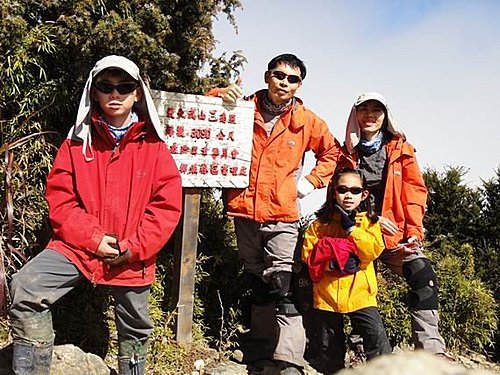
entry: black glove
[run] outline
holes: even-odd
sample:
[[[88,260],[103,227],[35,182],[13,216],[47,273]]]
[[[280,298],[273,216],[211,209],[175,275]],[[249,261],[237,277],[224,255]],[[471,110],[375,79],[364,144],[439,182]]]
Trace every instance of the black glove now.
[[[352,231],[355,225],[355,218],[356,214],[355,211],[353,211],[349,213],[343,209],[340,205],[336,204],[335,203],[334,207],[340,214],[342,228],[348,232]]]
[[[117,257],[111,258],[105,258],[103,261],[111,266],[117,266],[126,263],[128,263],[131,256],[131,252],[127,249],[119,254]]]

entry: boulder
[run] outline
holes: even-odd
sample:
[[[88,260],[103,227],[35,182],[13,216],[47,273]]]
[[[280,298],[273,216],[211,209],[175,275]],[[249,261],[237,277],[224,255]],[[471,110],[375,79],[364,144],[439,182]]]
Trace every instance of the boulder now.
[[[490,371],[479,369],[470,369],[465,367],[461,364],[452,362],[443,357],[437,356],[422,350],[414,351],[400,351],[395,354],[382,356],[351,369],[341,371],[336,374],[341,375],[372,375],[376,374],[391,375],[487,375],[494,375]]]
[[[93,375],[111,375],[111,370],[105,363],[101,357],[91,353],[86,353],[76,346],[69,344],[65,345],[56,346],[55,345],[50,375],[78,375],[82,374]]]
[[[90,375],[107,375],[116,374],[115,370],[111,370],[99,356],[91,353],[85,353],[79,348],[71,344],[55,346],[52,360],[51,375],[79,375],[83,374]],[[0,375],[11,375],[12,348],[12,344],[5,347],[0,350]]]

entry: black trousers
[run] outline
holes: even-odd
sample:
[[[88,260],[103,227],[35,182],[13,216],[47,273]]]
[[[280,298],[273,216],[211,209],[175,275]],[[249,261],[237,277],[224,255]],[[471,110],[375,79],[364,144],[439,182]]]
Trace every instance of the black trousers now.
[[[387,338],[386,332],[379,312],[376,307],[368,307],[356,311],[344,314],[315,309],[312,314],[315,319],[315,331],[320,334],[314,338],[319,341],[320,367],[326,372],[334,372],[345,367],[344,362],[346,351],[346,336],[344,330],[344,315],[347,315],[350,319],[353,330],[363,338],[363,346],[368,360],[380,355],[392,353],[392,349]]]

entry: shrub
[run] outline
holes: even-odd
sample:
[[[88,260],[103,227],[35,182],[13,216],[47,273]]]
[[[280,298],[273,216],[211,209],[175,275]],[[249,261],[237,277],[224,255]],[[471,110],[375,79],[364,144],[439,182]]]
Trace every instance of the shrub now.
[[[498,322],[497,307],[493,294],[475,274],[474,259],[474,250],[470,245],[448,240],[446,237],[442,237],[428,249],[427,254],[434,266],[437,276],[439,291],[440,331],[449,349],[456,351],[464,351],[468,349],[481,352],[485,352],[492,344]],[[383,317],[389,339],[392,345],[404,346],[411,342],[411,329],[409,312],[403,301],[406,294],[407,287],[404,279],[391,273],[383,268],[379,276],[379,293],[378,298],[380,310]]]
[[[440,307],[441,330],[448,347],[453,350],[470,349],[484,353],[488,346],[492,343],[498,323],[497,308],[492,291],[475,275],[474,258],[474,249],[469,245],[443,240],[432,256],[438,278]]]

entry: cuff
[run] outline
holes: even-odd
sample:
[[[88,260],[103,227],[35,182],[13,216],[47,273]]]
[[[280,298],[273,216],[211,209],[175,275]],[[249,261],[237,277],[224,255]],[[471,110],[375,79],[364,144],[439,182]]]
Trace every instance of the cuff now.
[[[305,177],[301,177],[297,183],[297,194],[298,198],[302,198],[306,196],[315,190],[315,186],[306,178]]]

